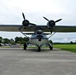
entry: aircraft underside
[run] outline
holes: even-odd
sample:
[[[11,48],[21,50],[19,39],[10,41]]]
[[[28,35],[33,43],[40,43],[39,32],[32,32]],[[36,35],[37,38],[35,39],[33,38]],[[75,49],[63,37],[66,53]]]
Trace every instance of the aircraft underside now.
[[[42,45],[48,45],[51,51],[53,48],[52,44],[49,43],[48,39],[40,39],[42,40],[36,39],[31,39],[26,43],[24,45],[24,49],[25,51],[28,45],[26,44],[30,44],[35,45],[38,47],[37,51],[40,52],[41,50]]]

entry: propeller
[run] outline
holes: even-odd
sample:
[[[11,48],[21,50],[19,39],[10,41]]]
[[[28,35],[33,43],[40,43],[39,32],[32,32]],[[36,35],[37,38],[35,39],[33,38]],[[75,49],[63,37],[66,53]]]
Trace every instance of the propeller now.
[[[43,17],[44,19],[48,21],[47,26],[50,30],[52,34],[52,32],[56,22],[58,22],[62,20],[63,19],[59,19],[55,21],[54,20],[50,20],[45,17]]]
[[[42,17],[46,20],[49,21],[46,17]]]
[[[27,24],[27,27],[29,25],[36,26],[36,24],[30,23],[29,20],[26,19],[24,13],[22,11],[22,15],[24,20],[23,21],[24,23],[22,24]]]
[[[59,19],[55,21],[53,19],[52,21],[56,22],[54,23],[61,21],[63,19]],[[50,20],[43,16],[44,19],[48,21],[50,21]]]
[[[23,12],[22,13],[23,18],[25,21],[25,16]]]
[[[63,19],[59,19],[54,22],[58,22],[62,20]]]
[[[36,24],[30,23],[29,20],[26,19],[24,13],[22,12],[23,19],[22,24],[22,25],[19,29],[20,31],[23,27],[27,27],[30,26],[28,27],[35,26],[36,26]]]

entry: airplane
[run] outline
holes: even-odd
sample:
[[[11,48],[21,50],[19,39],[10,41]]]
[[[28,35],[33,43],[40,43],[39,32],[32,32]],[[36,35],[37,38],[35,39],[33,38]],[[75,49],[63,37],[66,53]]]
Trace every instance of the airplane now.
[[[28,45],[28,44],[32,44],[37,46],[38,47],[37,51],[40,52],[41,50],[42,45],[46,44],[47,45],[49,46],[50,50],[53,50],[53,45],[49,42],[49,38],[57,32],[76,32],[76,26],[67,26],[69,25],[65,26],[56,26],[56,23],[62,20],[63,19],[59,19],[55,21],[54,20],[50,20],[45,17],[43,17],[47,22],[47,24],[45,25],[39,25],[29,22],[30,21],[26,19],[24,13],[22,13],[23,18],[22,25],[16,25],[18,24],[14,25],[8,24],[9,25],[5,24],[7,25],[3,24],[3,26],[1,23],[0,27],[0,31],[8,31],[9,32],[10,31],[15,32],[19,32],[19,31],[26,37],[28,37],[27,35],[31,35],[31,37],[29,37],[29,40],[29,41],[24,43],[24,45],[23,49],[26,50]],[[51,35],[50,36],[48,39],[47,35]]]

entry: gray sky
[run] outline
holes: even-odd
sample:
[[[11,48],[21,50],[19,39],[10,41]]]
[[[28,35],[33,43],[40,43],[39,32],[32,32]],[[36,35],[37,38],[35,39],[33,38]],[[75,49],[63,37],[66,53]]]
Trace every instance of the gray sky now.
[[[36,24],[40,24],[44,25],[45,24],[46,26],[47,22],[47,21],[43,19],[43,16],[48,17],[46,18],[56,20],[60,18],[64,19],[60,22],[56,24],[59,25],[71,25],[76,26],[76,0],[0,0],[0,24],[22,24],[22,20],[23,20],[22,16],[22,12],[24,12],[26,16],[26,18],[30,20],[30,22],[34,22]],[[76,39],[76,33],[68,33],[70,34],[66,33],[64,34],[60,33],[56,33],[55,35],[50,38],[54,41],[64,42],[75,41]],[[15,32],[10,33],[4,32],[0,32],[0,36],[8,38],[13,38],[17,36],[22,36],[22,37],[24,36],[20,33],[13,33]]]

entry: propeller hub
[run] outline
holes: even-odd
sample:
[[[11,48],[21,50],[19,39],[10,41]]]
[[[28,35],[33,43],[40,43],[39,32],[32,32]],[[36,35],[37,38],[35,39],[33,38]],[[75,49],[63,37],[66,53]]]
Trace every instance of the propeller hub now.
[[[49,28],[50,28],[55,26],[55,21],[54,20],[50,20],[48,23]]]
[[[29,21],[28,20],[24,20],[22,23],[23,26],[28,26],[29,25]]]

